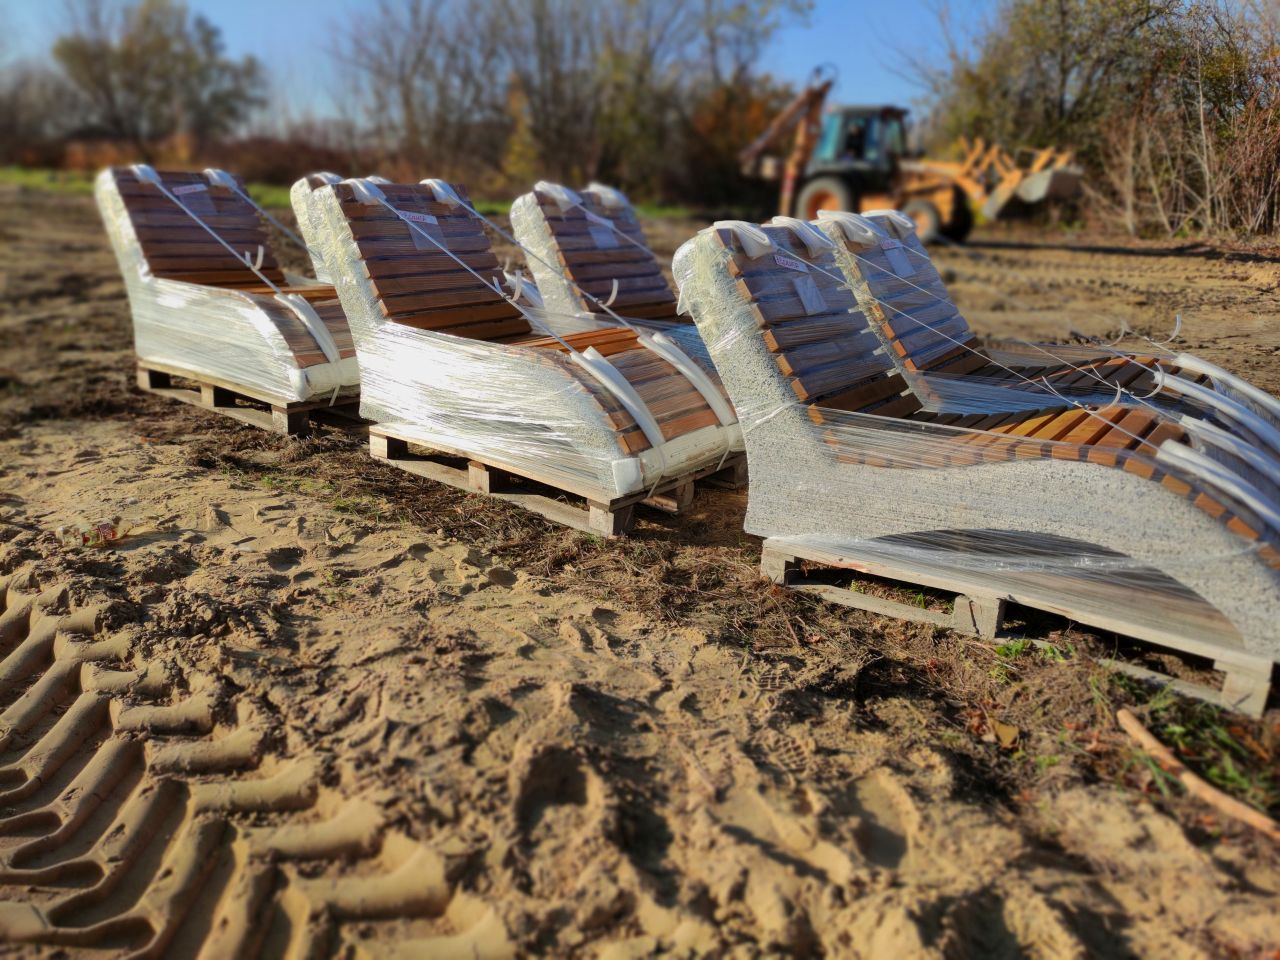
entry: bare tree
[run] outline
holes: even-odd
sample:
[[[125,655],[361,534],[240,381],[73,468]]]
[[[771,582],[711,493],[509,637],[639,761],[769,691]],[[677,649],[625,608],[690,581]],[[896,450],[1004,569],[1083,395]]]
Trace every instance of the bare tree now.
[[[53,57],[81,98],[81,112],[88,127],[131,142],[146,157],[155,141],[175,133],[190,134],[198,146],[231,132],[263,103],[264,71],[252,56],[237,60],[226,58],[218,29],[174,0],[143,0],[133,5],[122,5],[106,0],[69,0],[68,17],[72,29],[53,44]]]

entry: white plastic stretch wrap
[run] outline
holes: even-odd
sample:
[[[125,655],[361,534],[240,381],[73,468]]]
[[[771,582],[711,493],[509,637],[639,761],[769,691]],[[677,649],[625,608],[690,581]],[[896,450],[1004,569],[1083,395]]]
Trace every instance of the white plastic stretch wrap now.
[[[95,183],[96,202],[121,269],[131,310],[139,360],[238,385],[286,403],[331,397],[337,389],[358,387],[359,370],[340,306],[331,298],[323,299],[326,287],[286,276],[275,266],[265,230],[252,207],[202,174],[156,174],[148,168],[102,170]],[[285,295],[277,297],[239,257],[245,257]],[[161,189],[180,199],[182,207],[170,200]],[[235,250],[226,250],[214,233]]]
[[[323,249],[319,241],[320,232],[311,200],[314,190],[319,187],[339,182],[342,178],[336,174],[328,172],[317,172],[300,179],[291,186],[290,199],[300,233],[307,249],[317,281],[332,284],[332,274],[323,258]]]
[[[792,228],[770,227],[755,235],[723,223],[701,233],[678,250],[673,267],[683,300],[698,324],[743,425],[751,479],[746,531],[816,551],[874,561],[994,588],[1053,609],[1055,604],[1222,647],[1280,658],[1280,551],[1280,513],[1275,494],[1212,458],[1173,420],[1146,409],[1122,405],[1089,410],[1047,398],[1038,413],[1012,413],[1003,405],[965,415],[931,413],[870,329],[828,250],[815,256]],[[1274,457],[1250,447],[1259,465],[1276,473]]]
[[[696,386],[655,353],[639,348],[632,331],[595,323],[583,337],[599,346],[563,351],[564,341],[543,335],[543,313],[523,305],[517,312],[480,224],[444,194],[444,186],[374,185],[366,181],[349,181],[313,192],[318,242],[350,321],[362,372],[361,414],[405,439],[447,452],[451,451],[571,490],[606,499],[639,493],[660,481],[719,463],[730,451],[743,449],[736,419],[725,425],[697,393]],[[644,366],[668,371],[639,397],[626,378]],[[625,339],[637,348],[614,352]],[[403,313],[423,306],[434,313]]]

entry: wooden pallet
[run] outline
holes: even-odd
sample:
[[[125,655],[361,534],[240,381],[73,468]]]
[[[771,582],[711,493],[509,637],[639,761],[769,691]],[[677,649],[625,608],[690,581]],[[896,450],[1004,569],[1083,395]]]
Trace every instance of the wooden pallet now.
[[[617,537],[629,532],[636,504],[643,504],[677,515],[692,503],[696,481],[705,480],[711,485],[737,487],[745,482],[746,456],[734,453],[723,463],[661,482],[654,489],[613,499],[600,489],[539,476],[527,468],[482,462],[461,451],[433,446],[429,452],[410,452],[409,445],[419,443],[400,436],[377,424],[370,428],[370,455],[409,472],[470,492],[484,494],[515,504],[558,523],[604,537]],[[567,495],[587,501],[579,506],[564,499]],[[465,460],[465,467],[454,464]]]
[[[147,361],[139,361],[137,367],[137,385],[141,390],[175,399],[270,431],[292,436],[305,436],[310,432],[313,418],[344,426],[356,426],[362,422],[359,417],[359,386],[346,387],[340,390],[334,403],[326,399],[300,402],[288,400],[259,389],[236,384],[193,371]],[[195,387],[173,385],[173,377],[193,382]]]
[[[1143,680],[1157,682],[1183,693],[1256,718],[1263,714],[1269,695],[1273,666],[1269,658],[1220,646],[1202,638],[1218,631],[1231,631],[1230,624],[1216,611],[1206,609],[1204,620],[1186,633],[1125,619],[1122,614],[1102,615],[1093,610],[1075,608],[1069,603],[1047,599],[1045,593],[1004,590],[988,586],[959,574],[952,576],[843,553],[839,554],[771,537],[764,542],[761,571],[775,583],[847,606],[905,620],[932,624],[964,634],[992,640],[1001,635],[1007,604],[1016,603],[1214,662],[1214,669],[1224,675],[1221,689],[1179,680],[1139,666],[1112,659],[1101,660],[1104,665]],[[952,593],[956,597],[951,612],[934,611],[805,578],[798,568],[801,561]],[[1117,587],[1116,610],[1124,611],[1124,589]]]

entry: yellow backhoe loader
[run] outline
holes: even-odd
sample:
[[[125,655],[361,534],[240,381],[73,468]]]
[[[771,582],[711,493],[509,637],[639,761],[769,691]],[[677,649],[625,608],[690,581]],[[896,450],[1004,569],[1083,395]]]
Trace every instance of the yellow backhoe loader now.
[[[989,221],[997,219],[1015,204],[1031,205],[1052,199],[1069,199],[1080,192],[1081,173],[1069,151],[1050,148],[1038,150],[1023,149],[1014,154],[980,139],[960,141],[961,160],[950,161],[911,156],[907,148],[907,110],[894,106],[840,106],[823,109],[835,77],[819,69],[805,90],[798,94],[759,137],[738,155],[746,175],[781,182],[779,212],[812,220],[821,209],[861,211],[896,207],[912,218],[922,239],[927,242],[942,237],[961,243],[972,229],[976,212]],[[793,146],[784,160],[768,151],[794,131]]]

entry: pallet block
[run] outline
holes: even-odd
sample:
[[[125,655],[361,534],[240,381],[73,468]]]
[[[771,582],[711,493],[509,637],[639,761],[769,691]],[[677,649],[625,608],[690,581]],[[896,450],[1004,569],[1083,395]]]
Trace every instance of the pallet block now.
[[[860,557],[851,553],[838,554],[770,537],[764,543],[761,568],[764,575],[777,584],[847,606],[910,621],[926,623],[989,640],[1001,635],[1007,604],[1011,602],[1056,614],[1182,653],[1213,660],[1214,669],[1224,674],[1221,690],[1180,680],[1144,668],[1112,659],[1101,660],[1108,667],[1252,717],[1261,717],[1269,696],[1273,666],[1271,659],[1123,619],[1044,600],[1043,595],[1025,595],[985,587],[961,576],[947,577],[937,573]],[[954,609],[949,613],[933,611],[835,586],[806,581],[798,569],[800,561],[954,593]]]
[[[300,402],[287,400],[258,389],[235,384],[182,368],[140,360],[137,365],[137,386],[144,391],[168,397],[274,432],[292,436],[305,436],[310,433],[313,417],[351,426],[359,424],[359,387],[347,387],[340,391],[332,405],[327,399]],[[194,382],[199,389],[175,386],[172,382],[173,376]]]
[[[611,499],[604,491],[584,485],[568,485],[563,480],[537,476],[527,468],[482,462],[461,451],[432,446],[430,453],[410,453],[409,443],[419,444],[376,425],[370,428],[370,452],[373,457],[409,472],[470,492],[484,494],[513,503],[563,525],[608,538],[625,535],[631,527],[634,507],[640,503],[671,513],[682,512],[693,500],[696,481],[711,478],[732,484],[745,467],[745,456],[739,453],[718,465],[666,480],[647,491]],[[586,500],[585,506],[578,506],[560,499],[566,495]],[[441,461],[460,458],[467,461],[466,470]]]

